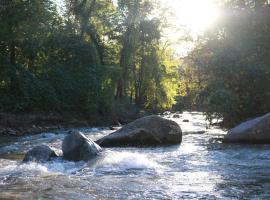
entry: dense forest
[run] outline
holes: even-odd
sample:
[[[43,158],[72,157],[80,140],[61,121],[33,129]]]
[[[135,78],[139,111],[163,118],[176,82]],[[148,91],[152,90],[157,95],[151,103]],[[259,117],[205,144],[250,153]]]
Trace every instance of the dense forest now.
[[[184,56],[178,56],[174,52],[174,47],[166,42],[164,31],[171,27],[169,22],[170,14],[166,7],[161,6],[158,1],[150,0],[120,0],[116,1],[106,0],[66,0],[59,6],[54,0],[13,0],[9,1],[1,0],[0,8],[0,111],[13,113],[50,112],[79,113],[87,117],[105,117],[117,115],[135,110],[147,110],[153,112],[159,112],[172,109],[177,110],[197,110],[205,112],[210,120],[214,118],[223,118],[226,124],[231,125],[252,117],[263,114],[270,110],[270,4],[265,0],[236,0],[220,1],[219,6],[222,11],[222,15],[216,23],[193,41],[195,47]],[[185,35],[186,41],[190,38]]]

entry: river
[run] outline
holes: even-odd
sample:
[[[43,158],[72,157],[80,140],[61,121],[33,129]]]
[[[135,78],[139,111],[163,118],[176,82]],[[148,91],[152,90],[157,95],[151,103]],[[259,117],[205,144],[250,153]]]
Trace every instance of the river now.
[[[0,199],[55,199],[59,200],[70,199],[78,200],[91,199],[206,199],[270,199],[270,145],[235,145],[222,144],[217,138],[222,138],[226,132],[216,127],[209,127],[207,122],[201,113],[184,112],[180,118],[172,118],[172,114],[164,117],[178,121],[184,133],[182,144],[173,146],[149,148],[105,148],[100,157],[88,162],[72,162],[59,159],[43,164],[30,163],[26,164],[21,163],[24,153],[35,145],[46,144],[60,150],[62,141],[67,132],[63,131],[18,137],[0,137]],[[81,131],[88,137],[94,140],[113,132],[106,128],[82,128]],[[186,119],[190,122],[182,122]]]

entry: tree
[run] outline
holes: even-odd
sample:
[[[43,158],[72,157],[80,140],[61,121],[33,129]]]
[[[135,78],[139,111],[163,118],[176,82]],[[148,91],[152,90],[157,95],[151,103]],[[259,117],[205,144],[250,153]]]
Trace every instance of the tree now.
[[[158,110],[170,108],[174,102],[176,79],[174,69],[166,56],[171,56],[167,49],[161,48],[162,18],[154,14],[156,10],[153,0],[133,0],[125,1],[119,0],[117,5],[107,0],[65,0],[65,7],[59,12],[53,0],[37,1],[13,0],[15,1],[1,1],[0,8],[0,20],[1,24],[0,35],[0,91],[1,97],[0,101],[1,111],[16,112],[46,112],[53,111],[62,112],[81,113],[88,117],[92,115],[105,116],[107,112],[115,112],[113,106],[123,104],[144,109]]]
[[[204,78],[200,98],[201,107],[203,107],[209,118],[217,117],[222,118],[226,124],[231,125],[252,117],[264,114],[270,110],[269,104],[270,96],[270,80],[269,76],[270,72],[270,64],[269,55],[270,51],[269,44],[270,39],[269,35],[270,31],[270,7],[267,1],[239,1],[233,0],[224,4],[224,11],[226,14],[217,25],[217,26],[207,33],[198,44],[196,48],[189,54],[188,59],[193,60],[190,64],[194,70],[199,66],[202,74]]]
[[[73,1],[68,1],[69,9],[68,13],[74,13],[75,24],[77,20],[80,26],[80,34],[81,38],[85,38],[86,35],[89,36],[91,41],[95,46],[98,52],[99,57],[101,64],[105,64],[104,58],[105,46],[104,41],[102,41],[102,34],[107,34],[101,30],[111,26],[110,21],[114,13],[114,7],[111,1],[101,0],[71,0]]]

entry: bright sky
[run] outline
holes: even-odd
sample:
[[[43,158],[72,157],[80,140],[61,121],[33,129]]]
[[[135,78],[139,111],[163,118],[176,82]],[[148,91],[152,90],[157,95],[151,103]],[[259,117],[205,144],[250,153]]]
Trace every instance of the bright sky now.
[[[174,44],[176,54],[181,55],[185,55],[192,47],[192,42],[186,42],[180,40],[184,38],[182,37],[188,36],[187,31],[191,34],[192,38],[194,39],[204,31],[213,25],[218,18],[220,13],[217,4],[216,5],[217,0],[159,0],[163,7],[167,7],[168,12],[172,13],[173,17],[170,17],[169,22],[172,26],[172,27],[165,31],[165,40],[169,40],[170,43]],[[59,6],[60,11],[61,9],[61,5],[63,5],[64,0],[54,0]],[[113,2],[117,2],[117,0],[113,0]]]
[[[214,0],[167,0],[172,6],[173,4],[172,9],[175,14],[177,19],[179,20],[178,23],[187,26],[187,28],[189,28],[194,32],[199,32],[212,25],[217,19],[219,15],[218,7],[217,6]]]
[[[194,39],[204,31],[216,22],[220,14],[216,1],[217,0],[169,0],[163,1],[165,0],[160,0],[163,5],[169,7],[168,9],[172,11],[173,17],[170,19],[173,26],[173,28],[168,29],[166,32],[167,37],[171,40],[175,47],[176,53],[180,55],[185,55],[192,47],[192,43],[189,42],[179,41],[184,37],[188,35],[187,32],[191,34],[192,38]]]

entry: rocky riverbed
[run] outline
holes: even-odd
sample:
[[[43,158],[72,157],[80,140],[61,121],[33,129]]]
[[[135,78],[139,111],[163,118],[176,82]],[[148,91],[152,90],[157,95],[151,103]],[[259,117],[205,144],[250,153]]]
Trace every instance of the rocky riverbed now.
[[[183,139],[181,145],[173,145],[158,147],[137,148],[133,147],[116,148],[104,148],[100,156],[87,162],[82,161],[78,162],[68,161],[60,158],[44,163],[29,162],[25,164],[21,162],[26,152],[35,146],[43,144],[51,146],[60,154],[63,139],[67,135],[67,131],[55,131],[20,137],[10,137],[6,136],[0,138],[0,198],[5,199],[134,199],[270,199],[270,168],[270,145],[257,145],[221,144],[220,139],[227,132],[216,127],[210,127],[202,114],[185,112],[175,119],[170,113],[163,117],[172,119],[180,124],[183,134]],[[83,132],[87,137],[95,141],[113,132],[108,128],[97,127],[77,129]]]

